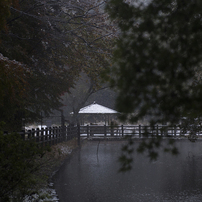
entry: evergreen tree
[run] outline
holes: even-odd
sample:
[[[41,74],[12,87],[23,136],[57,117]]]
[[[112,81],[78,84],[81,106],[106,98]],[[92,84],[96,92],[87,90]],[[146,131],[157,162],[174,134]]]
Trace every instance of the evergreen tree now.
[[[141,1],[136,1],[130,4],[120,0],[110,0],[106,8],[112,19],[116,20],[120,30],[116,48],[114,55],[114,64],[111,70],[112,75],[111,82],[118,90],[119,94],[116,105],[118,111],[125,113],[122,118],[131,122],[135,122],[143,118],[147,117],[151,124],[168,122],[178,124],[181,117],[189,117],[196,118],[201,116],[202,94],[200,75],[202,58],[202,26],[201,21],[202,3],[198,1],[172,0],[161,0],[163,1],[154,0],[144,3]]]
[[[184,132],[191,131],[191,135],[196,135],[196,132],[201,131],[202,95],[201,71],[202,57],[202,1],[187,0],[157,0],[143,1],[139,0],[133,1],[113,0],[109,0],[107,4],[106,8],[111,18],[117,25],[119,29],[118,33],[119,37],[116,44],[113,61],[113,65],[110,70],[111,74],[110,82],[118,92],[118,97],[116,103],[117,110],[122,113],[122,120],[128,121],[135,123],[146,118],[151,125],[158,123],[176,124],[180,124],[181,118],[185,117],[186,121],[181,126]],[[161,138],[142,140],[136,151],[143,152],[147,151],[151,159],[157,158],[158,154],[157,148],[161,146]],[[123,164],[121,170],[125,171],[131,168],[131,146],[134,142],[130,141],[123,149],[123,155],[120,159]],[[174,145],[169,150],[165,147],[165,151],[170,151],[174,154],[178,153]],[[173,140],[168,143],[173,145]]]
[[[0,33],[1,44],[0,49],[1,56],[0,62],[4,69],[10,69],[5,66],[5,61],[1,62],[1,58],[7,58],[7,62],[17,61],[26,66],[29,71],[25,73],[23,78],[27,84],[20,105],[16,103],[14,111],[6,99],[0,101],[0,103],[5,103],[0,110],[1,115],[0,119],[10,124],[6,129],[15,124],[18,120],[22,124],[22,118],[26,118],[26,121],[32,121],[41,118],[41,114],[48,116],[54,109],[58,110],[62,106],[61,97],[65,92],[69,92],[69,89],[74,86],[74,82],[78,78],[81,71],[86,72],[96,85],[97,86],[101,70],[108,65],[107,57],[109,49],[111,31],[103,26],[104,16],[102,6],[104,2],[75,1],[41,1],[37,0],[31,1],[19,1],[19,6],[10,3],[17,1],[8,1],[7,7],[10,12],[4,16],[4,20],[7,19],[6,24],[7,30],[2,29]],[[19,130],[22,125],[17,123],[17,127],[11,127],[11,130]],[[0,74],[0,78],[3,83],[6,79],[2,79],[4,74]],[[6,88],[1,88],[6,92]],[[13,117],[9,115],[13,113]],[[8,115],[6,118],[4,114]]]

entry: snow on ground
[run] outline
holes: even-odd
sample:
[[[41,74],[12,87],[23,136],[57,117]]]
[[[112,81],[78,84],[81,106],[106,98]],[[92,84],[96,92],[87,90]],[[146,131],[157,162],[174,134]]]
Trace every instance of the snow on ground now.
[[[48,188],[44,188],[40,190],[36,193],[29,196],[26,196],[22,202],[59,202],[59,199],[55,190],[53,187],[53,183],[49,183]],[[65,143],[61,143],[61,144],[54,145],[54,149],[52,150],[59,151],[60,155],[66,156],[70,154],[71,154],[72,150],[69,146],[65,145]],[[54,172],[53,173],[54,175]]]
[[[60,145],[58,149],[60,149],[60,153],[64,155],[69,154],[71,154],[72,150],[70,147],[66,146]],[[56,146],[57,148],[57,145]]]
[[[59,199],[55,190],[56,189],[48,188],[44,188],[46,189],[41,189],[39,192],[34,194],[30,196],[26,196],[23,201],[24,202],[59,202]]]

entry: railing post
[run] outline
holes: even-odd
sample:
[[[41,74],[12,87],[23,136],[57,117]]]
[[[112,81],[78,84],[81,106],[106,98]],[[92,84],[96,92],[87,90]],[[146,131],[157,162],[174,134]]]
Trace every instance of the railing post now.
[[[52,127],[49,127],[49,146],[53,145],[52,144]]]
[[[174,137],[176,137],[176,124],[174,127]]]
[[[156,136],[160,135],[159,134],[159,127],[160,126],[156,125]]]
[[[41,145],[44,146],[44,128],[41,128]]]
[[[54,145],[55,143],[55,127],[53,127],[52,130],[53,134],[52,132],[52,141],[51,145]]]
[[[86,128],[87,130],[87,138],[89,138],[89,125],[85,126],[88,128]]]
[[[58,133],[57,138],[58,141],[56,142],[59,143],[61,142],[61,127],[59,126],[57,130],[57,135]]]
[[[154,137],[155,126],[153,124],[152,129],[152,137]]]
[[[141,138],[141,125],[139,125],[139,138]]]
[[[60,143],[61,141],[61,126],[59,126],[58,129],[58,142],[56,143]]]
[[[39,142],[39,128],[37,128],[36,131],[36,142]]]
[[[67,128],[67,136],[66,134],[67,138],[66,136],[67,142],[70,138],[70,125],[68,125]]]
[[[75,138],[74,137],[74,126],[71,125],[70,128],[70,135],[69,139]]]
[[[36,142],[35,132],[35,129],[32,129],[31,136],[31,138],[35,139]]]
[[[122,138],[124,135],[124,129],[122,124],[121,126]]]
[[[107,135],[106,133],[107,133],[106,129],[106,125],[104,125],[104,137],[108,136]]]
[[[32,139],[31,138],[31,130],[28,130],[28,140]]]
[[[143,129],[144,130],[143,133],[143,137],[149,137],[149,133],[148,126],[144,126]]]
[[[93,134],[93,127],[94,126],[90,125],[90,135],[92,138]]]
[[[55,144],[59,143],[58,142],[59,134],[59,129],[60,128],[56,127],[56,132],[55,130],[56,134],[55,135],[56,139],[56,143]]]
[[[25,139],[25,130],[22,130],[21,133],[23,135],[21,135],[24,141]]]
[[[111,137],[115,136],[114,135],[114,123],[112,122],[110,127],[111,129]]]
[[[67,141],[68,130],[68,126],[65,126],[65,141]]]
[[[64,126],[61,126],[60,129],[60,141],[63,142],[64,140]]]
[[[64,141],[67,141],[67,126],[64,126],[63,130],[63,134],[64,136],[63,135]]]
[[[77,134],[78,142],[78,146],[80,146],[80,125],[78,123],[77,128]]]
[[[48,128],[46,126],[45,131],[45,139],[44,137],[45,141],[45,146],[47,146],[48,136]]]
[[[55,128],[55,144],[59,143],[58,142],[58,136],[59,132],[58,127],[57,125]]]
[[[168,137],[168,127],[165,127],[165,136]]]
[[[63,142],[64,141],[63,130],[63,126],[61,126],[60,129],[60,141]]]
[[[164,130],[163,126],[161,126],[161,136],[163,136],[163,130]]]

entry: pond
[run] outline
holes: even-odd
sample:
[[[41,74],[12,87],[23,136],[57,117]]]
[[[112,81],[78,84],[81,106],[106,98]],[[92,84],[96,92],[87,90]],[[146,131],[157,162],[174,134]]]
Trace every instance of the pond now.
[[[125,173],[118,173],[120,166],[118,159],[121,153],[121,147],[124,143],[120,141],[90,141],[83,144],[81,148],[74,152],[71,157],[67,160],[53,178],[55,188],[61,202],[129,202],[168,201],[184,201],[194,201],[192,202],[202,201],[202,141],[198,141],[194,143],[190,142],[187,140],[179,140],[175,143],[181,153],[177,157],[167,153],[161,152],[159,158],[155,161],[151,162],[147,156],[145,155],[134,153],[133,169],[129,172]],[[137,141],[134,146],[139,144]]]

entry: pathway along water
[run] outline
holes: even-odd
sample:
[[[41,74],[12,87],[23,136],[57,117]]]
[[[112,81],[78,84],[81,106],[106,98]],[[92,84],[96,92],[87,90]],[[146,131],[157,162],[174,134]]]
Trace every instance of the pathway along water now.
[[[69,160],[67,160],[53,179],[55,188],[57,192],[61,202],[144,202],[153,201],[158,202],[166,201],[177,202],[181,201],[186,202],[197,202],[202,201],[202,141],[198,141],[194,143],[190,142],[187,140],[178,140],[176,144],[180,151],[180,155],[174,156],[162,152],[157,161],[151,162],[146,156],[139,154],[134,154],[133,170],[124,174],[117,172],[120,166],[117,160],[120,154],[120,149],[123,142],[101,141],[93,141],[85,143],[81,148],[75,152]]]

